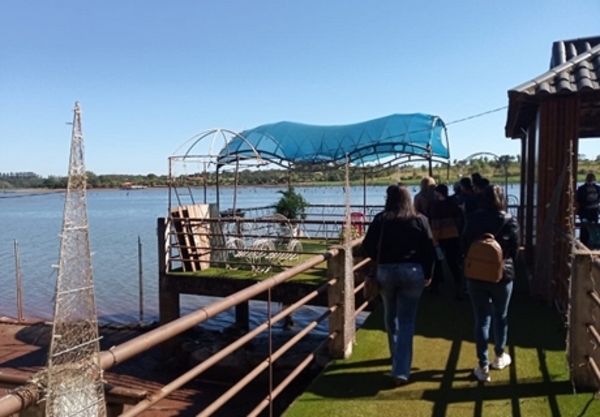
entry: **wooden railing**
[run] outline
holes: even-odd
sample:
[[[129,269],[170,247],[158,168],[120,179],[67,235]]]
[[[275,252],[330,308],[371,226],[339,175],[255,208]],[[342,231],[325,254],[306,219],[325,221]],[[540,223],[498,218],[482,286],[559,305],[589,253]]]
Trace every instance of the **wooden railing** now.
[[[568,317],[569,321],[568,352],[569,367],[572,381],[578,390],[600,390],[600,251],[591,251],[579,242],[577,240],[573,246],[572,268]]]
[[[349,268],[352,249],[361,243],[363,239],[356,239],[343,246],[334,247],[284,271],[269,277],[251,286],[126,342],[101,352],[98,359],[101,368],[105,371],[153,347],[166,342],[197,325],[205,322],[237,305],[248,301],[267,291],[269,298],[273,288],[320,264],[327,263],[327,282],[275,315],[269,308],[266,321],[166,385],[146,397],[139,398],[139,402],[120,415],[134,417],[201,374],[260,334],[266,332],[271,339],[273,326],[323,292],[327,292],[329,305],[320,316],[308,324],[277,350],[269,350],[263,361],[203,410],[199,415],[206,416],[216,411],[262,373],[268,371],[270,380],[268,392],[263,398],[258,398],[256,406],[247,415],[256,416],[273,402],[278,395],[313,361],[318,353],[328,347],[330,358],[343,358],[351,355],[354,341],[356,315],[368,305],[366,302],[355,309],[356,297],[362,286],[355,287],[355,271],[369,263],[369,258]],[[327,317],[329,321],[329,334],[286,378],[277,385],[273,382],[272,364]],[[44,409],[44,388],[35,374],[26,384],[0,398],[0,417],[7,417],[32,406]],[[168,262],[168,234],[164,219],[159,220],[159,273],[164,276]]]

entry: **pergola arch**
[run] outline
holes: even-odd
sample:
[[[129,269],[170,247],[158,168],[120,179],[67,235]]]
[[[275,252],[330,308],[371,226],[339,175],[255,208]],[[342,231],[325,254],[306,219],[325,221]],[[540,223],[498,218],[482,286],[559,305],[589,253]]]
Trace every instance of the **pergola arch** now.
[[[347,160],[354,165],[379,164],[392,160],[402,159],[409,155],[433,161],[446,162],[450,157],[448,138],[444,122],[437,116],[417,113],[413,114],[395,114],[364,122],[349,125],[327,126],[310,125],[291,122],[281,122],[264,125],[242,131],[226,145],[219,156],[219,164],[233,163],[238,155],[246,156],[256,150],[262,158],[272,163],[285,167],[300,163],[325,163],[344,164]]]
[[[237,132],[227,129],[212,129],[201,132],[184,142],[169,159],[169,170],[170,184],[176,185],[173,167],[178,163],[185,165],[191,163],[202,164],[204,174],[208,167],[215,167],[217,194],[217,206],[220,207],[219,188],[219,171],[226,166],[235,165],[236,174],[235,188],[240,165],[276,165],[289,170],[304,164],[319,164],[335,166],[348,166],[364,167],[364,179],[366,183],[366,172],[374,166],[391,166],[421,160],[428,161],[431,176],[433,161],[448,165],[450,160],[449,141],[445,124],[440,117],[419,113],[409,114],[395,114],[364,122],[349,125],[319,126],[288,122],[279,122]],[[200,144],[207,143],[205,151],[197,152]],[[180,194],[175,190],[174,194],[180,202]],[[169,205],[172,201],[170,192]],[[235,211],[235,196],[233,204]]]

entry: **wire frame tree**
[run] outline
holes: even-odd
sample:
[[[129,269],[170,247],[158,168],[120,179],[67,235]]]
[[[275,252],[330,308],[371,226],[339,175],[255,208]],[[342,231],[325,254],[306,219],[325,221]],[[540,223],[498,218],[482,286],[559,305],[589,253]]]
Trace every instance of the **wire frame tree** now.
[[[106,409],[102,377],[102,370],[99,364],[99,341],[89,239],[86,199],[86,173],[84,159],[84,142],[81,125],[81,113],[79,103],[75,103],[71,143],[68,184],[65,202],[61,238],[57,281],[55,295],[55,308],[51,342],[47,370],[46,416],[106,416]]]

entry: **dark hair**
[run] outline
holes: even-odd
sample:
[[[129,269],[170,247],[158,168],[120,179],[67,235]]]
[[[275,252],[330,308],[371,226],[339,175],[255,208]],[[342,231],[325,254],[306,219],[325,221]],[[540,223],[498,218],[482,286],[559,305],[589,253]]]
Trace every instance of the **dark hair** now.
[[[472,182],[470,178],[468,177],[464,177],[460,179],[460,185],[463,190],[472,190]]]
[[[388,218],[398,218],[407,220],[416,217],[417,214],[414,208],[409,190],[404,185],[390,185],[386,191],[385,216]]]
[[[482,178],[481,174],[478,172],[476,172],[472,174],[471,177],[473,184],[477,184]]]
[[[448,196],[448,189],[447,185],[443,184],[440,184],[436,186],[434,190],[435,191],[439,193],[444,197],[447,198]]]
[[[489,185],[490,185],[490,181],[486,178],[481,178],[479,181],[478,186],[481,190]]]
[[[497,211],[502,211],[506,209],[506,203],[503,190],[499,185],[491,184],[483,188],[480,195],[479,205],[482,209],[486,210]]]

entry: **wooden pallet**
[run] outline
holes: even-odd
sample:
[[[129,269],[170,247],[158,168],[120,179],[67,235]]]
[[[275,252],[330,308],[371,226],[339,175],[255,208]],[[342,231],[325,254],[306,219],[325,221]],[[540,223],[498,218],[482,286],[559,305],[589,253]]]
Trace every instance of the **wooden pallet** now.
[[[209,208],[207,204],[195,204],[197,205],[180,206],[172,208],[170,212],[173,226],[176,236],[177,245],[182,263],[182,267],[184,271],[195,271],[207,269],[210,265],[211,250],[210,239],[210,224],[201,220],[209,218]]]

